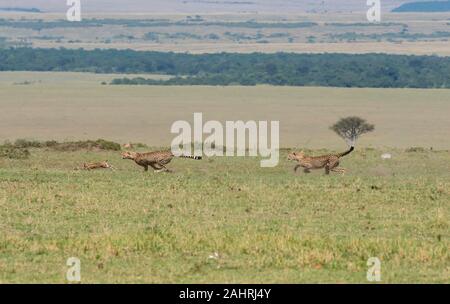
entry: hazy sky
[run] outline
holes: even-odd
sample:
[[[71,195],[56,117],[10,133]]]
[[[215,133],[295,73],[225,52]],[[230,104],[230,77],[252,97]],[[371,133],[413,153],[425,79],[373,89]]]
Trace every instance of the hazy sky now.
[[[113,12],[171,13],[201,13],[224,12],[244,12],[281,13],[315,11],[321,12],[326,11],[363,11],[367,9],[366,0],[256,0],[81,0],[82,10],[86,12],[108,13]],[[66,0],[0,0],[0,7],[34,7],[45,11],[54,12],[61,12],[67,9]],[[383,10],[389,10],[411,0],[381,0]]]

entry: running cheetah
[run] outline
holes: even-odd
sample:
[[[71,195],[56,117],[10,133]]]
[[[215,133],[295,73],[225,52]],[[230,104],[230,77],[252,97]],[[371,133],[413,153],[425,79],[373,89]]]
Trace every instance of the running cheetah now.
[[[288,160],[293,160],[298,162],[294,169],[295,173],[299,167],[303,167],[305,173],[310,173],[310,170],[315,169],[320,169],[325,168],[325,174],[330,174],[330,171],[336,172],[344,174],[347,170],[343,168],[338,168],[340,158],[349,154],[354,150],[353,145],[348,151],[338,154],[334,154],[319,156],[314,157],[306,156],[303,151],[299,152],[293,152],[288,155]]]
[[[144,167],[144,171],[148,171],[149,166],[153,168],[157,172],[165,171],[166,172],[172,172],[165,166],[176,156],[170,151],[158,151],[145,153],[131,152],[126,151],[122,153],[122,159],[129,159],[134,160],[137,165]],[[178,156],[181,158],[188,158],[196,160],[201,160],[203,157],[193,156]]]

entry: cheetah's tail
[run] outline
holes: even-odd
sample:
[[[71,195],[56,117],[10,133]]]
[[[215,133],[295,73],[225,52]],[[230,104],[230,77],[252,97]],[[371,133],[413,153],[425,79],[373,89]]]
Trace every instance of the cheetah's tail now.
[[[197,160],[202,160],[202,157],[200,156],[190,156],[182,155],[178,157],[183,158],[187,158]]]
[[[349,150],[340,154],[339,153],[339,157],[341,157],[345,156],[349,154],[354,150],[354,146],[351,146]]]

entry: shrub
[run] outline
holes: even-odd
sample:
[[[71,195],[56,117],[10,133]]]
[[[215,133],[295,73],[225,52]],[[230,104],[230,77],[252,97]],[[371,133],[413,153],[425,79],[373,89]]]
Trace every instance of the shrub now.
[[[422,147],[411,147],[407,149],[406,148],[405,152],[410,153],[422,152],[426,152],[426,149]]]
[[[95,141],[90,140],[84,141],[57,143],[49,147],[59,151],[74,151],[86,149],[87,150],[94,150],[96,149],[101,150],[105,150],[120,151],[121,149],[120,144],[102,139],[99,139]]]
[[[120,151],[121,149],[121,145],[117,143],[114,142],[101,139],[99,139],[94,143],[97,144],[100,149],[105,150]]]
[[[58,143],[58,142],[54,140],[50,141],[46,141],[44,144],[45,147],[53,147],[59,144]]]
[[[19,148],[40,148],[43,146],[41,142],[33,140],[19,139],[17,139],[14,143],[14,147]]]
[[[22,158],[25,156],[29,155],[29,151],[25,149],[34,148],[46,148],[55,150],[60,151],[74,151],[86,149],[87,150],[101,150],[120,151],[121,149],[120,144],[102,139],[99,139],[95,141],[89,140],[85,141],[67,142],[63,142],[61,143],[54,140],[42,142],[33,140],[18,139],[13,143],[6,141],[0,148],[2,152],[1,156],[6,157],[13,156],[9,158]]]
[[[12,159],[25,159],[29,158],[30,154],[30,153],[28,149],[13,147],[15,146],[3,145],[5,146],[0,146],[0,157]]]
[[[132,143],[131,145],[136,148],[148,148],[148,145],[147,145],[143,143]]]

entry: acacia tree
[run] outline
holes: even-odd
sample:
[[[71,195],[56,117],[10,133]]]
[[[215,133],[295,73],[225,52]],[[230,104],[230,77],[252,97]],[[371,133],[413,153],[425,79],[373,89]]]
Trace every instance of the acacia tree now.
[[[330,129],[336,132],[339,136],[345,140],[352,146],[353,146],[360,135],[371,132],[375,129],[374,125],[368,123],[363,119],[359,117],[354,116],[350,117],[346,117],[341,119],[332,126],[331,125]]]

